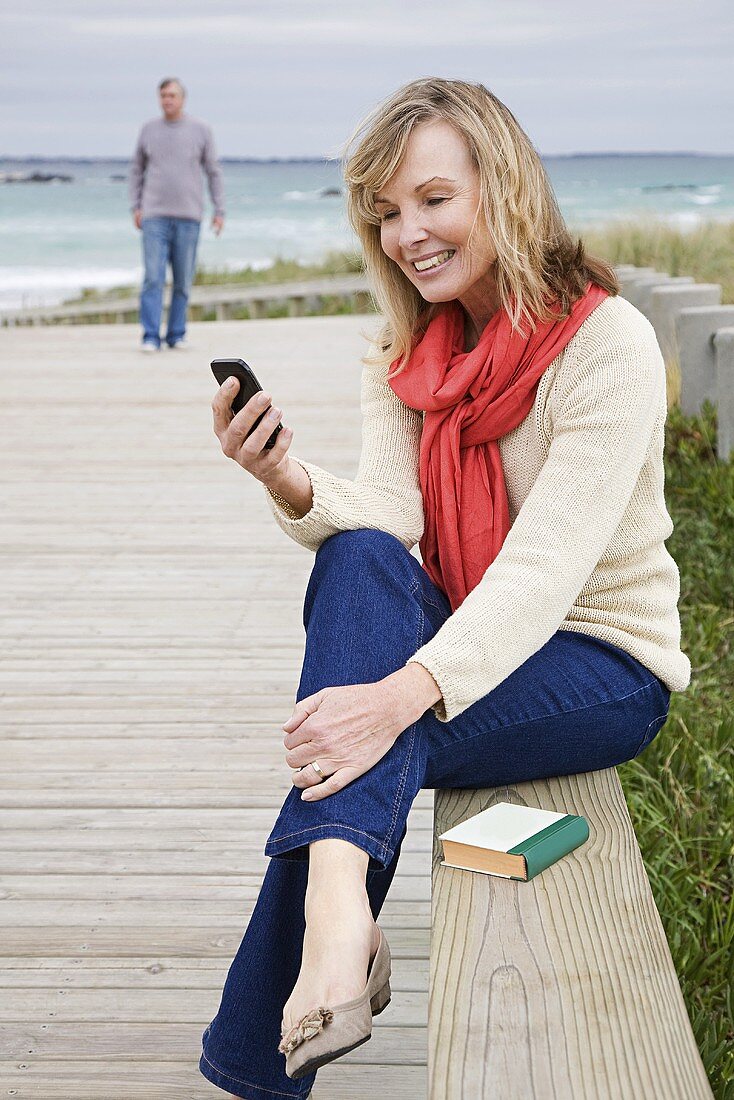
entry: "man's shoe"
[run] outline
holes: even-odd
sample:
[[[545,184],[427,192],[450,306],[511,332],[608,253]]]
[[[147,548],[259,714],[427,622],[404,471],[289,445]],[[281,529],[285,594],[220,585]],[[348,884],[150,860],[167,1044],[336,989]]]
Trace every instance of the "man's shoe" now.
[[[144,341],[141,345],[141,351],[145,353],[157,352],[160,350],[159,346],[151,341]]]
[[[181,338],[168,346],[173,350],[188,350],[189,346],[185,338]]]

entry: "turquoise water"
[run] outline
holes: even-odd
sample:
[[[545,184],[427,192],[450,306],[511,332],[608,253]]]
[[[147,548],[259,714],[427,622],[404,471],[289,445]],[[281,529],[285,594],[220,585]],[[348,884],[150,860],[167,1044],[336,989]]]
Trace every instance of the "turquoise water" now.
[[[0,306],[51,304],[78,293],[82,287],[107,287],[138,282],[140,276],[139,235],[132,227],[128,211],[126,182],[112,178],[127,173],[126,162],[24,162],[0,160],[0,173],[40,171],[72,175],[72,183],[0,184]],[[223,166],[228,217],[223,235],[215,239],[206,221],[203,226],[198,262],[209,268],[236,268],[249,264],[265,267],[277,256],[307,260],[353,246],[341,197],[323,197],[321,189],[340,187],[340,167],[334,162],[284,162],[276,163],[227,163]],[[707,220],[734,220],[734,157],[672,156],[590,156],[547,158],[545,162],[567,221],[578,229],[620,220],[655,217],[687,229]]]

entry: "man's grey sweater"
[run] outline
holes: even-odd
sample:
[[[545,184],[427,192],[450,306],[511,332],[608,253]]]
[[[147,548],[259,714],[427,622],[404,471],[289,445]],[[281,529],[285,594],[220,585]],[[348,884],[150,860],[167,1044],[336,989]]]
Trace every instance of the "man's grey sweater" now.
[[[206,173],[215,215],[224,216],[222,175],[216,156],[211,129],[204,123],[187,115],[175,122],[169,122],[162,118],[157,118],[146,123],[141,130],[130,170],[129,191],[131,210],[141,209],[143,217],[162,216],[201,220],[204,208],[202,170]]]

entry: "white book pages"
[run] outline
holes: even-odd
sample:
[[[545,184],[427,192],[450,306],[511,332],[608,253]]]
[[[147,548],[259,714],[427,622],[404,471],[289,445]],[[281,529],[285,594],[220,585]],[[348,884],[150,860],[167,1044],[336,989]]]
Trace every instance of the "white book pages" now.
[[[508,850],[568,815],[545,810],[501,802],[444,832],[439,838],[504,852]]]

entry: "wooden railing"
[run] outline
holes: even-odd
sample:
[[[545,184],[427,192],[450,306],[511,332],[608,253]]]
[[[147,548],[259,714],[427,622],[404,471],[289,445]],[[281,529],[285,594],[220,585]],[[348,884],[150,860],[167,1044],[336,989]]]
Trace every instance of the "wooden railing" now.
[[[325,277],[279,284],[241,284],[192,286],[189,303],[192,319],[204,319],[202,315],[213,314],[215,320],[227,320],[236,314],[246,312],[250,318],[266,317],[271,309],[284,309],[291,317],[321,311],[326,299],[339,299],[358,313],[370,309],[371,297],[366,277],[360,274]],[[121,323],[137,321],[139,305],[137,296],[128,296],[29,309],[0,311],[0,325],[7,326],[25,325],[78,324],[102,322]]]

